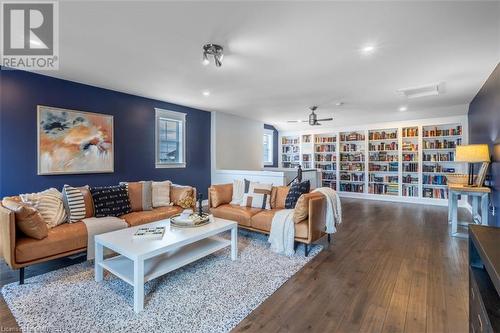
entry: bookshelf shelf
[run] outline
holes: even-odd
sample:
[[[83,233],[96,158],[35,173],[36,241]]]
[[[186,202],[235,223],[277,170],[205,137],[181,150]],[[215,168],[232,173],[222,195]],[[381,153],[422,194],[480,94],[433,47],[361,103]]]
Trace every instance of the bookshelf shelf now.
[[[340,168],[339,173],[340,183],[339,187],[340,191],[359,193],[365,193],[365,189],[366,165],[365,158],[366,148],[365,133],[360,131],[355,131],[351,132],[341,132],[340,135],[339,145],[340,159]]]
[[[321,170],[321,180],[322,186],[330,187],[336,190],[337,188],[337,136],[334,134],[323,134],[314,136],[314,158],[315,168],[316,168]]]
[[[281,138],[281,167],[286,168],[294,168],[300,164],[300,141],[299,143],[300,137],[298,136],[285,136]]]
[[[282,154],[288,163],[281,163],[295,166],[301,164],[304,168],[311,167],[321,172],[321,185],[331,187],[345,193],[353,193],[352,197],[381,198],[380,201],[389,196],[398,196],[403,201],[432,202],[436,204],[444,204],[448,198],[446,180],[446,175],[450,173],[466,173],[465,166],[455,161],[455,148],[467,140],[466,120],[461,117],[450,117],[436,122],[422,121],[412,121],[400,126],[393,123],[380,127],[367,127],[363,130],[336,131],[322,132],[320,128],[314,128],[314,134],[288,132],[286,138],[293,140],[281,146],[290,148]]]

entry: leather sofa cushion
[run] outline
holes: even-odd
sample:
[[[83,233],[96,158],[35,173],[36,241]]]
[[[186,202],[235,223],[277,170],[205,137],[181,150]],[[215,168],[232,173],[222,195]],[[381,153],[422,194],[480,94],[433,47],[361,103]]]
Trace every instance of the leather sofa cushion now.
[[[6,208],[14,212],[15,214],[16,227],[23,233],[27,236],[36,239],[42,239],[48,236],[48,227],[43,218],[36,208],[26,203],[23,203],[16,199],[4,198],[2,201],[2,205]]]
[[[288,186],[275,186],[272,188],[271,197],[271,208],[284,209],[285,207],[285,201],[288,194],[289,188]]]
[[[87,247],[87,230],[83,222],[76,222],[74,223],[65,223],[50,229],[46,238],[39,240],[28,237],[21,237],[17,239],[15,254],[16,262],[23,263],[32,261],[75,250],[82,249]]]
[[[215,208],[211,208],[210,211],[214,216],[224,219],[235,221],[244,226],[251,227],[251,218],[256,214],[262,211],[262,209],[255,208],[249,207],[245,207],[237,205],[224,204]]]
[[[210,194],[211,206],[215,208],[223,204],[228,204],[231,202],[233,193],[233,184],[222,184],[220,185],[212,185],[210,189]]]
[[[271,227],[273,218],[276,213],[282,209],[274,209],[262,211],[255,215],[251,219],[251,227],[260,230],[267,232],[270,232]],[[308,220],[304,220],[299,223],[295,223],[295,237],[302,238],[308,238]]]
[[[133,212],[120,216],[120,218],[125,220],[129,226],[136,226],[168,218],[183,211],[183,208],[176,206],[167,206],[155,208],[150,211],[145,211]]]

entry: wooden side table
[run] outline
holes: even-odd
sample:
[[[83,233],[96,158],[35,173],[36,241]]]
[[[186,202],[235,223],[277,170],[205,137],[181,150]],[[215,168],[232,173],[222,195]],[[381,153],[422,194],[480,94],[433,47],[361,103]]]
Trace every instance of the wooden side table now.
[[[487,226],[488,224],[488,210],[489,196],[491,189],[487,187],[470,187],[459,184],[448,184],[449,197],[448,216],[448,221],[452,224],[451,232],[451,236],[466,238],[469,236],[465,233],[458,233],[458,197],[461,195],[466,195],[472,197],[472,211],[473,223],[481,224]],[[479,200],[481,207],[481,215],[478,214]],[[469,223],[465,223],[467,226]]]

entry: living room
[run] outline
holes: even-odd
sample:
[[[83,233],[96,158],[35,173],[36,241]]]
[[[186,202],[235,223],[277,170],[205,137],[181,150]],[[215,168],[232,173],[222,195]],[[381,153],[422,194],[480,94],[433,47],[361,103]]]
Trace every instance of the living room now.
[[[457,332],[500,332],[500,217],[500,62],[500,1],[269,1],[1,1],[0,126],[0,331],[95,332],[232,332]]]

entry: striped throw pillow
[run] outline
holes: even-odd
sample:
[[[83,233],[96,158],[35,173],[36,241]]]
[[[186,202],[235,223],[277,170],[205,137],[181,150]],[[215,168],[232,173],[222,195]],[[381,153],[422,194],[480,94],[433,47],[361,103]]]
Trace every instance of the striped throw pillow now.
[[[70,223],[76,222],[81,220],[86,217],[86,207],[83,194],[79,188],[76,188],[69,185],[64,185],[63,190],[63,199],[68,217]]]
[[[23,202],[29,203],[35,207],[39,211],[47,225],[48,228],[52,228],[56,226],[65,222],[67,217],[62,198],[62,194],[58,190],[54,188],[49,189],[38,193],[25,194],[21,194],[20,196]]]

